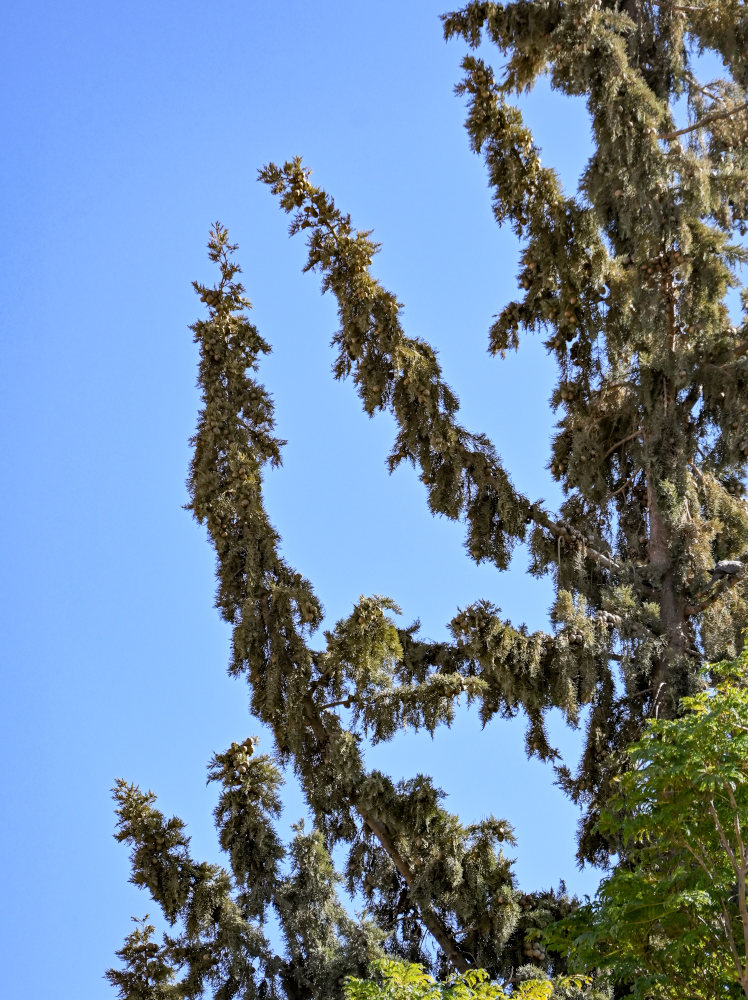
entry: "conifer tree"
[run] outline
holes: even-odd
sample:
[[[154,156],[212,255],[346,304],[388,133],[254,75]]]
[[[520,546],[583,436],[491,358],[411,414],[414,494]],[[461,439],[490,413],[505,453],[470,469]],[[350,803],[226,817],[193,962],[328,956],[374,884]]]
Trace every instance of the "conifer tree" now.
[[[363,744],[389,739],[404,725],[429,732],[451,721],[462,694],[484,720],[527,712],[527,752],[550,762],[567,792],[584,810],[579,837],[579,860],[603,864],[613,844],[596,823],[633,742],[651,717],[672,718],[682,697],[697,693],[702,661],[736,656],[747,621],[748,513],[743,482],[748,458],[748,324],[731,322],[725,295],[737,286],[748,215],[748,16],[740,0],[518,0],[512,4],[477,2],[444,17],[445,36],[462,38],[469,48],[458,90],[468,101],[468,139],[486,161],[497,223],[510,223],[522,244],[518,299],[502,308],[490,331],[490,351],[503,357],[527,332],[540,332],[560,372],[552,403],[559,415],[549,466],[565,497],[557,513],[524,495],[508,474],[492,441],[458,422],[458,404],[429,345],[403,329],[400,302],[371,273],[377,246],[311,179],[300,159],[266,167],[260,174],[292,218],[291,233],[307,232],[308,263],[338,303],[336,378],[353,378],[366,413],[389,410],[398,425],[389,468],[410,462],[421,476],[430,511],[465,522],[469,558],[506,570],[515,546],[529,544],[533,574],[553,576],[552,631],[529,633],[503,620],[487,601],[455,612],[449,642],[432,643],[393,623],[389,598],[361,597],[349,616],[320,638],[321,604],[310,583],[284,560],[262,500],[262,468],[281,461],[271,399],[253,373],[268,346],[245,316],[248,305],[226,230],[216,224],[208,246],[221,275],[217,287],[195,286],[210,315],[195,324],[203,398],[189,482],[192,512],[206,526],[217,555],[218,609],[234,630],[230,673],[248,678],[252,710],[274,733],[273,756],[253,756],[252,740],[216,755],[209,775],[223,787],[215,821],[230,862],[228,870],[193,862],[180,820],[165,820],[151,796],[123,782],[116,787],[120,839],[133,846],[133,881],[146,887],[180,934],[156,947],[143,924],[120,951],[126,970],[108,972],[123,997],[197,996],[209,986],[220,996],[339,997],[344,974],[359,976],[382,950],[441,972],[479,967],[506,979],[529,958],[550,975],[565,972],[563,961],[535,944],[538,930],[571,907],[563,892],[522,893],[501,846],[513,840],[504,818],[467,826],[443,807],[440,792],[426,775],[403,783],[365,767]],[[595,148],[576,192],[563,192],[512,100],[545,73],[560,93],[586,98]],[[274,829],[282,767],[291,768],[300,781],[315,826],[285,847]],[[560,759],[543,726],[554,706],[573,725],[587,712],[586,745],[577,765]],[[702,80],[698,55],[706,49],[723,58],[724,79]],[[366,903],[367,917],[354,920],[336,894],[339,881]],[[264,929],[269,906],[279,918],[286,950],[278,956]],[[496,46],[500,74],[479,55],[485,41]],[[339,875],[330,858],[346,856]]]

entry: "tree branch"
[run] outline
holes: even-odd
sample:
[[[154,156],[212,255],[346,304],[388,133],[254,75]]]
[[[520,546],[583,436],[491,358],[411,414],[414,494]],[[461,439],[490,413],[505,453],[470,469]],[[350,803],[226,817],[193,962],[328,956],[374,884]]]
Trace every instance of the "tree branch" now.
[[[629,486],[633,483],[634,476],[629,476],[621,485],[606,497],[606,502],[610,502],[610,501],[621,493]]]
[[[535,523],[549,531],[556,537],[582,546],[585,556],[604,568],[615,573],[620,577],[625,575],[623,568],[613,559],[591,546],[585,536],[571,525],[561,522],[554,521],[536,502],[529,507],[528,515]]]
[[[734,850],[732,848],[726,835],[713,801],[710,799],[707,803],[709,812],[714,822],[720,841],[733,869],[736,879],[738,878],[739,867],[737,861]]]
[[[622,445],[626,443],[641,434],[643,429],[637,428],[635,431],[625,437],[609,448],[603,457],[603,461],[607,458]]]
[[[684,612],[687,616],[699,615],[718,601],[725,593],[744,579],[744,575],[736,575],[731,577],[725,577],[721,583],[719,583],[706,599],[696,604],[686,605]]]
[[[319,711],[324,711],[343,706],[346,707],[350,707],[353,703],[357,701],[356,697],[351,695],[341,700],[329,703],[319,706]]]
[[[311,187],[299,159],[279,168],[272,164],[261,171],[261,178],[274,186],[275,193],[283,192],[282,205],[287,212],[296,211],[292,233],[308,227],[324,233],[331,246],[329,250],[310,239],[307,269],[319,267],[325,274],[323,289],[330,289],[337,299],[343,327],[335,339],[342,349],[335,375],[343,378],[354,366],[361,375],[362,343],[376,344],[379,359],[388,358],[390,369],[375,376],[359,377],[359,390],[368,412],[389,407],[401,432],[419,440],[416,450],[426,448],[449,460],[469,484],[489,486],[511,511],[513,521],[518,512],[555,535],[583,549],[585,557],[621,576],[625,575],[618,563],[594,547],[579,531],[550,517],[536,502],[532,504],[512,487],[497,458],[481,435],[471,435],[454,421],[454,406],[438,400],[451,392],[443,381],[433,352],[418,341],[406,337],[398,319],[399,303],[369,274],[370,260],[376,249],[364,233],[353,231],[348,216],[343,216],[321,189]],[[422,383],[424,399],[431,402],[419,410],[418,427],[412,413],[400,412],[394,401],[395,390],[418,380]],[[404,454],[391,459],[391,468],[406,456],[424,469],[423,458],[409,445]],[[446,434],[458,442],[452,451],[442,449],[437,440]],[[438,509],[453,519],[459,519],[460,513]],[[411,368],[406,375],[402,359],[407,359]],[[383,342],[381,325],[385,324],[388,338]],[[366,396],[366,386],[377,395],[373,399]],[[428,474],[421,477],[429,488]],[[476,478],[476,466],[480,466],[481,476]],[[439,424],[442,432],[434,433]]]
[[[698,130],[718,121],[729,118],[742,111],[748,109],[748,101],[743,104],[721,112],[717,112],[707,115],[698,122],[692,125],[670,133],[662,134],[657,136],[658,140],[672,140],[682,135]]]
[[[737,975],[739,981],[743,986],[743,969],[740,957],[735,941],[731,920],[724,901],[720,898],[720,909],[721,909],[730,952],[734,962]]]
[[[690,86],[694,89],[699,91],[711,100],[724,104],[724,96],[714,93],[702,86],[694,75],[690,73],[686,74]]]
[[[423,922],[451,962],[459,972],[466,972],[472,965],[459,947],[453,937],[432,908],[426,904],[415,904],[418,908]],[[380,821],[368,813],[361,805],[355,805],[356,810],[380,843],[411,891],[414,878],[413,873],[398,851],[394,842]]]
[[[704,8],[695,6],[674,4],[668,0],[649,0],[654,6],[663,7],[678,12],[704,13]]]
[[[448,958],[459,972],[466,972],[472,965],[459,947],[453,936],[430,905],[414,902],[423,922]],[[353,798],[351,803],[353,807],[377,839],[404,880],[410,891],[415,879],[414,874],[400,853],[382,821],[370,813]],[[305,714],[316,737],[323,746],[329,742],[329,736],[312,698],[308,694],[303,700]]]

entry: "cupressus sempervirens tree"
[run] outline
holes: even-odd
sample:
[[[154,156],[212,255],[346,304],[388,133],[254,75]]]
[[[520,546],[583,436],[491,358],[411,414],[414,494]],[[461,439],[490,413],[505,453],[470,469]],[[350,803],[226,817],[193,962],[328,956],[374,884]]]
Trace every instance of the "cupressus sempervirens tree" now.
[[[218,287],[195,285],[210,314],[195,325],[203,398],[189,483],[194,514],[207,527],[218,557],[218,608],[234,628],[231,673],[249,679],[252,710],[274,732],[274,759],[251,756],[252,742],[216,755],[209,774],[223,786],[215,820],[230,861],[227,871],[193,861],[180,821],[165,821],[147,794],[118,784],[119,837],[133,846],[133,874],[182,932],[159,947],[139,928],[120,953],[127,967],[108,975],[126,997],[194,996],[209,985],[221,996],[336,997],[342,974],[361,974],[380,949],[418,961],[464,970],[475,965],[505,978],[528,957],[551,971],[560,964],[533,944],[527,930],[565,909],[561,895],[519,892],[500,846],[512,836],[504,819],[466,826],[441,806],[439,793],[426,776],[402,784],[364,766],[364,741],[390,739],[403,725],[430,730],[450,720],[463,692],[485,720],[524,709],[529,720],[527,750],[553,763],[564,789],[584,807],[578,857],[600,863],[617,844],[594,827],[629,744],[649,717],[672,717],[682,696],[695,692],[702,660],[736,655],[748,617],[743,559],[748,543],[748,513],[742,487],[748,453],[748,326],[733,326],[724,299],[742,259],[748,212],[748,19],[742,0],[520,0],[514,4],[474,3],[444,18],[445,36],[495,43],[503,64],[499,75],[476,54],[463,62],[469,141],[486,159],[497,222],[509,222],[521,240],[520,297],[502,310],[489,333],[495,355],[517,347],[521,331],[540,331],[560,370],[553,401],[560,418],[549,465],[566,498],[556,514],[519,492],[489,440],[464,428],[432,349],[402,329],[399,302],[370,273],[376,245],[342,213],[297,160],[260,173],[308,241],[309,263],[339,302],[336,377],[353,377],[366,412],[389,409],[399,427],[389,463],[411,462],[421,474],[431,511],[466,522],[469,557],[506,569],[516,543],[529,543],[534,573],[553,575],[557,590],[549,635],[516,629],[484,601],[455,614],[451,642],[430,643],[390,621],[388,600],[366,597],[325,637],[314,636],[323,612],[310,583],[283,560],[260,494],[262,467],[281,458],[269,395],[251,374],[267,345],[243,313],[247,305],[225,229],[215,226],[209,253],[221,269]],[[586,97],[595,149],[576,193],[565,194],[510,100],[546,72],[561,93]],[[280,764],[293,767],[315,821],[285,849],[275,831]],[[557,706],[573,725],[588,706],[585,753],[576,767],[559,761],[544,732],[544,715]],[[337,898],[332,848],[347,852],[342,879],[366,903],[367,919],[351,918]],[[700,50],[716,51],[724,61],[725,79],[699,79]],[[286,948],[278,955],[263,931],[268,906],[278,913]]]

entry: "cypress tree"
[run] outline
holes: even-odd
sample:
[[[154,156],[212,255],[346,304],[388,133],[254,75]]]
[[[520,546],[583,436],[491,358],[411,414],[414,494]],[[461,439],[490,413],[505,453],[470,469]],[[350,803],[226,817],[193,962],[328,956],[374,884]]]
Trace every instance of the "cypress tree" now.
[[[360,976],[382,950],[441,972],[481,967],[505,979],[529,960],[550,973],[565,972],[562,961],[533,943],[534,930],[570,909],[565,893],[521,893],[502,845],[512,842],[511,827],[501,818],[467,826],[443,807],[441,793],[427,776],[400,783],[364,765],[364,742],[388,740],[404,725],[429,732],[451,720],[463,693],[485,721],[523,709],[528,715],[527,751],[553,765],[565,790],[583,809],[578,848],[579,860],[602,864],[612,848],[596,821],[626,760],[624,750],[652,717],[673,718],[681,699],[698,691],[702,661],[737,656],[747,621],[748,518],[744,482],[748,454],[748,324],[733,325],[725,296],[738,286],[748,215],[748,18],[740,0],[519,0],[510,4],[476,2],[443,17],[446,38],[459,36],[469,47],[458,92],[466,97],[469,143],[485,159],[497,222],[510,224],[522,243],[518,298],[504,307],[490,329],[490,350],[503,357],[526,332],[540,332],[559,369],[552,402],[559,415],[549,466],[565,497],[557,513],[525,496],[510,478],[493,443],[459,423],[457,402],[428,343],[406,335],[398,299],[371,274],[377,246],[311,179],[299,158],[259,173],[292,218],[291,233],[306,231],[308,263],[338,304],[336,378],[353,378],[366,413],[389,410],[398,428],[388,465],[413,464],[426,488],[429,510],[465,522],[469,557],[505,571],[517,543],[529,544],[534,575],[552,575],[556,588],[549,633],[517,629],[485,601],[458,611],[449,626],[453,640],[433,644],[394,624],[386,597],[361,598],[349,616],[319,638],[323,610],[311,584],[285,561],[262,501],[262,468],[281,461],[271,399],[254,374],[267,345],[245,314],[248,305],[226,229],[215,225],[208,248],[221,276],[217,286],[194,285],[209,314],[194,325],[203,397],[189,481],[192,512],[207,529],[217,555],[218,609],[234,629],[230,673],[247,676],[253,713],[273,729],[273,756],[255,754],[252,739],[215,756],[209,776],[222,786],[215,820],[230,863],[226,870],[192,861],[181,821],[164,819],[149,795],[121,781],[116,789],[120,839],[132,846],[133,875],[181,932],[156,946],[143,922],[119,952],[126,968],[107,973],[123,997],[197,996],[209,986],[220,997],[335,997],[346,974]],[[577,191],[565,194],[512,101],[545,73],[558,92],[587,99],[594,149]],[[301,783],[315,825],[285,846],[275,830],[283,768],[291,768]],[[562,761],[546,735],[544,716],[555,706],[572,725],[587,711],[586,743],[577,765]],[[701,79],[699,54],[708,49],[723,58],[724,79]],[[366,903],[367,917],[353,919],[337,896],[339,883]],[[285,945],[279,955],[265,932],[268,907],[278,915]],[[487,42],[499,49],[500,75],[479,55]]]

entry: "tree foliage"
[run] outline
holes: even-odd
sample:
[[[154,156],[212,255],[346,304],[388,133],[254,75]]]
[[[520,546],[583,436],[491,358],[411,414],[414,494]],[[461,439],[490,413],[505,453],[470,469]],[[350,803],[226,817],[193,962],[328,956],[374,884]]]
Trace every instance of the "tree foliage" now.
[[[600,824],[606,834],[619,840],[623,861],[601,885],[595,900],[551,930],[557,941],[565,935],[577,962],[607,968],[615,978],[633,984],[633,996],[672,999],[687,996],[696,1000],[725,996],[748,996],[748,906],[746,902],[748,855],[748,652],[737,661],[714,668],[715,687],[683,701],[683,714],[674,720],[651,720],[642,738],[628,750],[630,769],[617,780],[617,792],[601,814]]]
[[[389,468],[406,461],[418,470],[431,512],[465,522],[468,557],[505,570],[518,543],[530,546],[532,573],[552,576],[556,589],[549,631],[527,634],[485,600],[455,611],[446,642],[430,642],[392,620],[397,607],[388,597],[361,597],[346,618],[319,637],[323,608],[310,582],[285,560],[262,500],[263,469],[280,462],[283,442],[275,436],[272,400],[255,372],[269,346],[246,316],[248,305],[227,231],[216,224],[208,247],[220,281],[195,287],[209,314],[194,325],[202,399],[189,478],[191,512],[206,527],[217,556],[217,608],[234,631],[229,671],[249,682],[252,712],[272,730],[274,759],[251,756],[252,742],[216,755],[210,774],[222,789],[215,821],[230,864],[226,870],[192,860],[180,820],[164,820],[150,796],[123,782],[116,789],[121,839],[132,845],[133,880],[147,888],[181,935],[164,940],[152,988],[232,996],[339,997],[344,974],[359,975],[381,950],[441,974],[479,968],[506,982],[528,958],[548,975],[565,974],[565,958],[537,943],[539,930],[574,908],[565,893],[520,891],[504,849],[513,842],[510,824],[499,817],[468,825],[444,808],[442,794],[426,774],[405,782],[366,767],[365,744],[390,739],[404,726],[429,732],[450,722],[463,695],[484,720],[527,713],[527,751],[553,763],[562,786],[582,808],[579,860],[604,863],[619,844],[616,831],[597,821],[627,765],[625,746],[642,735],[650,718],[674,718],[681,698],[697,696],[702,660],[736,656],[748,618],[745,564],[748,518],[743,482],[748,454],[748,326],[732,322],[725,295],[737,285],[748,218],[748,19],[740,0],[703,0],[694,6],[641,0],[519,0],[508,4],[476,2],[444,17],[445,35],[469,46],[458,91],[466,100],[469,143],[485,159],[497,222],[511,225],[522,244],[518,299],[502,308],[488,335],[496,355],[515,349],[526,332],[539,332],[559,367],[552,405],[560,414],[548,464],[565,497],[556,513],[521,493],[486,435],[466,428],[432,347],[404,331],[401,303],[372,274],[376,245],[311,177],[300,160],[265,167],[260,175],[307,240],[308,262],[338,304],[336,378],[353,378],[366,413],[388,410],[397,426]],[[559,93],[587,100],[594,150],[576,192],[565,192],[512,101],[544,74]],[[292,769],[303,789],[314,827],[285,846],[274,828],[282,768]],[[586,744],[578,765],[560,760],[543,722],[553,707],[574,727],[586,713]],[[121,953],[128,971],[109,975],[126,998],[152,967],[135,958],[139,937]],[[723,58],[724,79],[701,80],[698,54],[707,49]],[[277,954],[264,931],[271,908],[280,922],[284,948]],[[361,900],[367,914],[354,920],[338,896],[338,886]],[[495,46],[499,69],[484,61],[484,42]]]
[[[378,980],[361,980],[349,977],[344,986],[345,1000],[502,1000],[509,996],[519,1000],[610,1000],[609,990],[591,988],[591,978],[584,975],[557,977],[554,982],[546,977],[535,978],[538,970],[531,967],[520,971],[509,993],[500,985],[491,981],[484,970],[470,970],[462,974],[455,973],[443,982],[438,982],[418,965],[383,959],[374,963],[374,971],[380,975]]]

